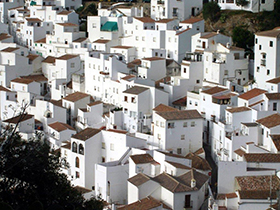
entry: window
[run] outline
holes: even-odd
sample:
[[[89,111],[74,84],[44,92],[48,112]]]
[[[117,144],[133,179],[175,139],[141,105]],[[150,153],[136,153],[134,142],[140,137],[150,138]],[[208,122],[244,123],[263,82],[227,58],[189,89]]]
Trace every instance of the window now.
[[[188,125],[187,121],[186,123],[185,121],[183,124],[183,127],[187,127]]]
[[[74,141],[72,144],[72,152],[76,152],[77,154],[77,145]]]
[[[128,101],[128,97],[126,96],[124,96],[124,101],[127,102]]]
[[[145,37],[143,35],[142,40],[143,41],[145,41]]]
[[[113,151],[114,151],[114,144],[111,143],[110,146],[110,150]]]
[[[168,123],[168,128],[174,128],[175,126],[174,125],[175,123],[173,121],[172,123]]]
[[[187,68],[184,68],[184,72],[185,74],[187,70],[185,69]]]
[[[199,84],[200,82],[200,80],[196,80],[196,83]]]
[[[257,44],[258,43],[258,39],[256,38],[255,40],[255,44]]]
[[[89,63],[89,68],[91,68],[91,63]]]
[[[131,99],[131,103],[136,103],[136,101],[135,97],[132,97]]]
[[[164,128],[164,122],[160,122],[160,127]]]
[[[142,51],[145,52],[147,50],[144,48],[142,48]]]
[[[198,102],[195,102],[195,106],[198,106]]]
[[[75,63],[71,63],[71,66],[69,67],[74,68],[75,67]]]
[[[273,111],[277,111],[277,102],[274,102],[273,105]]]
[[[262,127],[262,135],[264,135],[264,129]]]
[[[257,72],[259,72],[260,67],[257,67]]]
[[[177,148],[177,154],[182,154],[182,149],[181,148]]]
[[[272,47],[273,47],[273,41],[270,41],[269,46]]]
[[[268,68],[267,70],[267,75],[269,75],[270,74],[270,70]]]
[[[189,104],[192,105],[192,101],[190,99]]]
[[[80,173],[76,171],[76,179],[80,178]]]
[[[171,37],[169,37],[168,40],[168,42],[171,42]]]
[[[160,141],[161,137],[161,134],[159,133],[158,132],[157,137]]]
[[[195,121],[191,122],[191,127],[195,127],[195,122],[193,122]]]
[[[265,0],[261,0],[261,3],[264,4],[265,4]]]
[[[138,30],[138,25],[137,26],[136,24],[135,29]]]
[[[181,135],[181,140],[185,140],[185,135]]]
[[[259,44],[259,50],[263,49],[262,48],[261,44],[260,46]]]
[[[105,149],[105,142],[102,142],[102,149]]]
[[[156,126],[159,126],[159,121],[156,121]]]
[[[137,42],[139,38],[137,37],[139,36],[136,36],[136,40]]]
[[[268,139],[269,133],[269,132],[267,131],[266,136]]]
[[[84,155],[84,148],[82,144],[79,144],[79,154]]]
[[[153,42],[156,42],[156,37],[153,37]]]
[[[79,167],[79,158],[77,157],[76,156],[75,165],[78,169]]]
[[[96,28],[96,23],[92,23],[92,28]]]
[[[185,206],[183,207],[188,208],[192,207],[191,206],[191,199],[190,201],[191,195],[185,195]]]
[[[228,70],[225,70],[224,73],[225,76],[228,75]]]

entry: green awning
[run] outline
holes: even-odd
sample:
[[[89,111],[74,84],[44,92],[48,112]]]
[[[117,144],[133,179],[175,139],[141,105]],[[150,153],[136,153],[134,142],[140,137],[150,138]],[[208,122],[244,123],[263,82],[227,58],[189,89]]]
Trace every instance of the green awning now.
[[[36,2],[35,1],[31,1],[30,6],[36,5]]]
[[[101,31],[118,31],[118,27],[117,22],[114,22],[108,21],[101,27]]]

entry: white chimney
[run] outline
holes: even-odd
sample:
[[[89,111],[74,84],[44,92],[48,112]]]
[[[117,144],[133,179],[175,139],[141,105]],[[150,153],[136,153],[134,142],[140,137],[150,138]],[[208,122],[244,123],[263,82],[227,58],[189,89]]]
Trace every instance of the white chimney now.
[[[100,1],[98,4],[98,9],[101,9],[102,7],[102,5]]]
[[[196,186],[196,180],[195,179],[191,179],[191,188],[197,187]]]
[[[220,30],[217,30],[217,34],[221,33],[220,32]]]
[[[230,48],[230,43],[228,41],[226,44],[227,49],[228,48]]]

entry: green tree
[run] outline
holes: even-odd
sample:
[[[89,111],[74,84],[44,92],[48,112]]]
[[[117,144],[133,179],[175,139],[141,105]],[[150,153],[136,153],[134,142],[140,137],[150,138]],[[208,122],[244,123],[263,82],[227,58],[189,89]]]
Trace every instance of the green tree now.
[[[220,7],[215,1],[211,1],[211,2],[206,3],[203,5],[203,9],[202,14],[203,12],[203,17],[206,21],[208,19],[213,22],[219,19],[220,13],[221,8]]]
[[[2,202],[7,204],[15,210],[27,210],[41,205],[45,209],[76,209],[81,210],[86,209],[87,202],[94,202],[99,208],[94,209],[103,209],[103,202],[99,199],[94,198],[89,201],[85,201],[81,193],[72,187],[65,174],[60,173],[60,167],[62,166],[62,162],[59,156],[51,152],[49,146],[44,142],[40,140],[35,140],[26,141],[22,140],[19,134],[14,130],[17,128],[10,128],[3,132],[0,144],[0,203]]]
[[[246,26],[238,26],[234,28],[232,32],[232,38],[234,43],[237,47],[246,48],[244,49],[249,49],[254,46],[254,34],[248,30]]]

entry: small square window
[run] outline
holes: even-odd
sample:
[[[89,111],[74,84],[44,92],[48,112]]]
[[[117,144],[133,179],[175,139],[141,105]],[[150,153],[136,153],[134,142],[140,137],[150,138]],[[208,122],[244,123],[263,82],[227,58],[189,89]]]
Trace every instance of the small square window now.
[[[185,135],[181,135],[181,140],[185,140]]]
[[[270,41],[269,45],[271,46],[269,47],[273,47],[273,41]]]
[[[271,70],[267,69],[267,75],[270,75],[270,71]]]
[[[188,123],[186,122],[184,122],[183,127],[187,127],[188,125]]]
[[[263,49],[262,48],[261,44],[260,46],[259,44],[259,50]]]
[[[195,122],[193,122],[195,121],[191,122],[191,127],[195,127]]]

